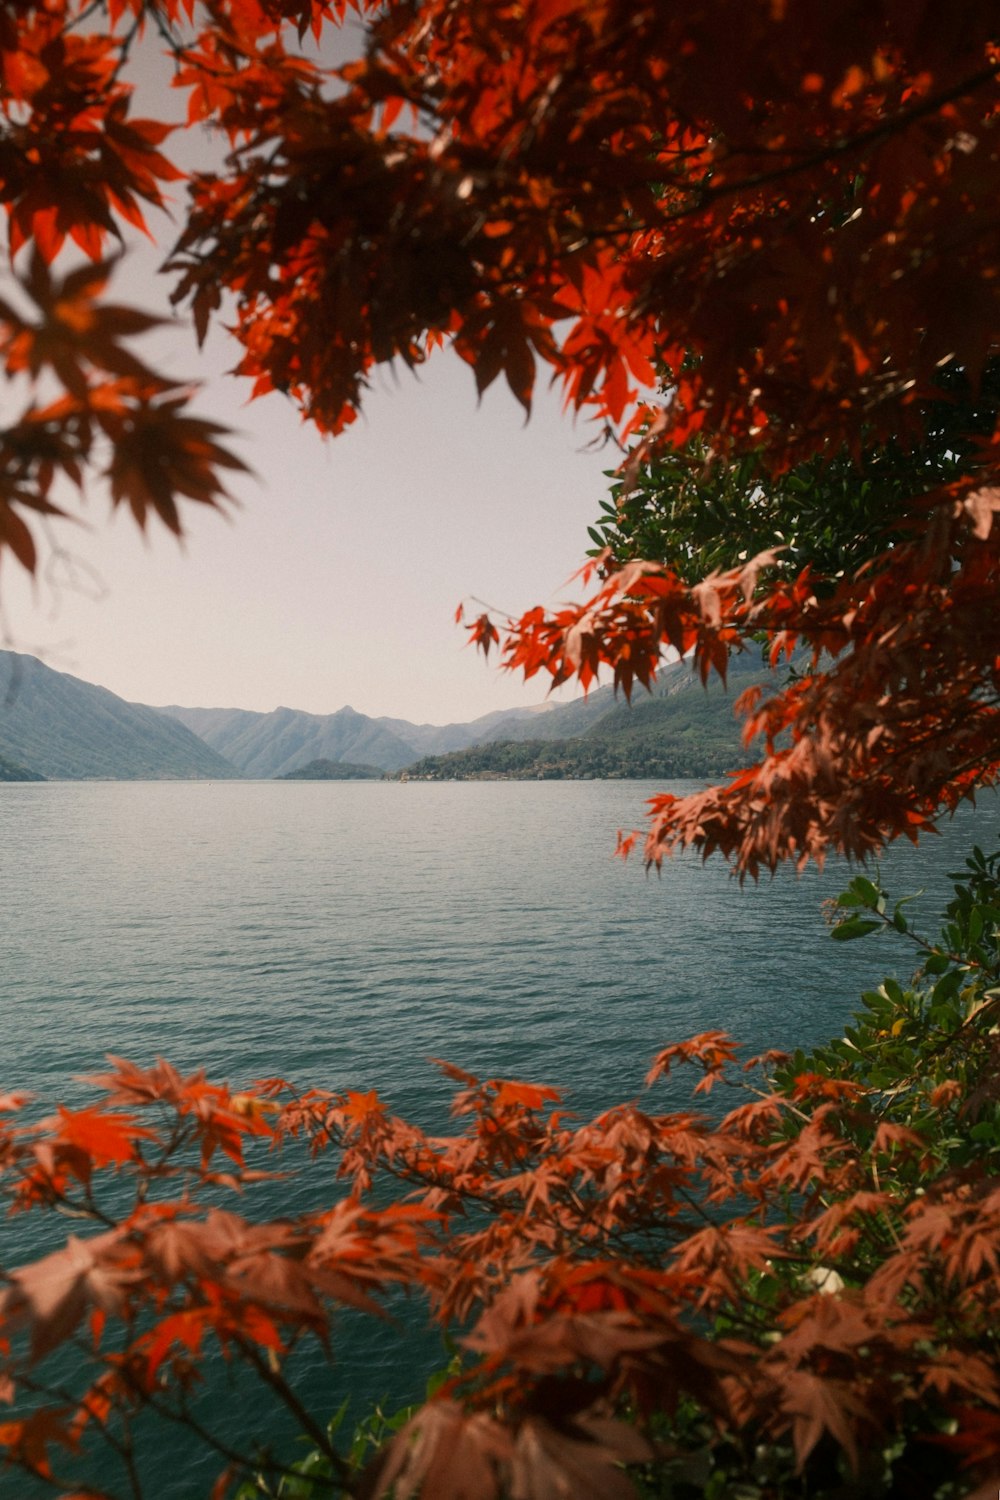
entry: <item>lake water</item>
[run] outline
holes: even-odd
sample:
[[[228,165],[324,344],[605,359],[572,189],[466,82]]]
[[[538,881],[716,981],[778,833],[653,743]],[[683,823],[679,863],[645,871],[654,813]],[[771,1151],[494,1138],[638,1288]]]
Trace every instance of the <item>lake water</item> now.
[[[562,1085],[574,1109],[587,1113],[638,1093],[650,1057],[667,1042],[718,1026],[754,1047],[809,1045],[839,1032],[860,991],[890,972],[906,976],[915,962],[904,945],[880,940],[831,946],[819,905],[850,878],[842,867],[740,888],[722,865],[685,858],[668,863],[659,879],[613,857],[616,830],[641,823],[644,798],[664,785],[635,782],[538,783],[61,783],[0,786],[3,886],[0,914],[5,977],[0,1087],[30,1087],[47,1100],[84,1098],[77,1075],[95,1070],[109,1051],[146,1063],[159,1055],[241,1085],[270,1073],[332,1088],[377,1088],[395,1110],[428,1125],[444,1126],[449,1089],[426,1060],[438,1055],[474,1072]],[[888,852],[882,874],[896,896],[927,888],[914,909],[931,932],[968,845],[992,846],[999,823],[994,799],[946,824],[942,838]],[[344,1390],[407,1399],[418,1393],[420,1361],[401,1369],[396,1346],[366,1336],[343,1353],[329,1408]],[[0,1225],[0,1265],[16,1264],[29,1220]],[[268,1212],[293,1211],[309,1188],[292,1183]],[[159,1496],[199,1494],[191,1479],[159,1487]]]

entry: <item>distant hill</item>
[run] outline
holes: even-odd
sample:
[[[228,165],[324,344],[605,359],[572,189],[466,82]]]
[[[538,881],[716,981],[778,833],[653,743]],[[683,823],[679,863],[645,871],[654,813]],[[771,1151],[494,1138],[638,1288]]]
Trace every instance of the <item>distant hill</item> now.
[[[421,753],[377,721],[346,707],[331,715],[317,715],[282,707],[266,713],[235,709],[185,708],[171,705],[157,711],[178,721],[238,768],[242,775],[253,778],[278,778],[317,759],[375,765],[382,771],[402,769]]]
[[[0,782],[41,782],[47,780],[44,776],[5,758],[0,755]]]
[[[235,768],[182,725],[170,721],[150,708],[126,702],[107,690],[52,669],[29,655],[0,651],[0,756],[18,766],[28,766],[47,779],[216,779],[236,776]]]
[[[440,774],[436,761],[457,751],[469,751],[441,774],[690,775],[714,775],[736,762],[740,734],[726,705],[731,701],[715,686],[707,694],[686,660],[664,665],[653,694],[644,704],[639,690],[634,721],[612,687],[602,687],[568,703],[546,702],[530,708],[506,708],[461,724],[414,724],[403,718],[374,718],[345,707],[332,714],[309,714],[298,708],[275,708],[263,713],[244,708],[184,708],[173,703],[156,711],[181,722],[248,777],[282,778],[318,760],[374,766],[383,772],[410,770],[415,775]],[[607,719],[616,736],[627,731],[629,752],[604,750],[554,750],[536,766],[529,755],[505,751],[494,756],[479,751],[499,741],[570,741],[593,732]],[[746,652],[729,663],[733,696],[764,669],[757,654]],[[673,703],[681,712],[672,749],[661,743],[655,703]],[[718,693],[720,707],[705,709]],[[690,702],[691,721],[681,705]],[[663,721],[672,720],[675,709],[670,708]]]
[[[280,778],[316,759],[372,765],[387,773],[402,770],[425,756],[436,756],[502,739],[556,739],[576,736],[616,709],[620,701],[609,686],[566,704],[547,702],[532,708],[495,711],[472,721],[442,725],[420,724],[389,717],[372,718],[347,707],[324,716],[284,707],[267,712],[238,709],[166,706],[156,711],[183,723],[247,777]],[[657,687],[658,695],[665,696],[700,685],[685,663],[665,667]]]
[[[288,773],[277,779],[290,780],[294,779],[307,780],[361,780],[380,779],[385,774],[379,767],[320,759],[311,762],[297,770]]]
[[[547,721],[562,709],[546,705],[533,713],[522,709],[497,711],[470,722],[438,726],[385,717],[373,718],[346,707],[325,716],[283,707],[268,712],[169,705],[156,711],[179,721],[232,763],[247,777],[280,778],[316,759],[372,765],[382,771],[398,771],[423,756],[468,747],[503,732],[509,720],[518,734],[522,723]]]
[[[446,755],[422,758],[403,773],[411,779],[538,779],[628,777],[711,778],[748,763],[749,757],[741,742],[740,725],[732,713],[735,697],[754,682],[767,683],[772,677],[755,658],[734,661],[728,690],[714,679],[706,690],[685,663],[669,670],[653,695],[637,694],[632,707],[612,697],[608,688],[592,696],[589,710],[594,720],[586,726],[580,702],[555,711],[544,728],[585,726],[574,737],[503,739]]]
[[[745,685],[768,676],[754,652],[731,660],[729,694],[716,683],[706,692],[685,661],[664,667],[651,697],[638,693],[631,709],[607,687],[566,703],[548,702],[529,709],[501,710],[468,722],[436,726],[367,716],[347,707],[325,716],[283,707],[268,713],[239,709],[169,707],[161,710],[125,701],[107,690],[51,668],[30,656],[0,651],[0,780],[59,779],[220,779],[224,778],[369,779],[392,771],[427,777],[714,776],[743,762],[738,726],[732,718],[731,701]]]

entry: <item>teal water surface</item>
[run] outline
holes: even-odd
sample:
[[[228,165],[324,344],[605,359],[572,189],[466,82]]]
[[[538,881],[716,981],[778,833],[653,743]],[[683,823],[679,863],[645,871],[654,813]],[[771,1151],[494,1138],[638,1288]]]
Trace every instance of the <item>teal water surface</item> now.
[[[0,786],[4,889],[0,910],[5,974],[0,1088],[28,1087],[49,1101],[83,1099],[79,1075],[97,1070],[108,1052],[146,1063],[159,1055],[239,1084],[272,1074],[332,1088],[376,1088],[399,1113],[442,1128],[450,1089],[427,1061],[440,1056],[480,1074],[513,1076],[566,1087],[570,1105],[584,1114],[640,1092],[648,1060],[665,1043],[712,1027],[724,1028],[756,1049],[810,1044],[839,1032],[860,991],[888,972],[907,974],[914,961],[904,947],[873,942],[831,946],[820,905],[849,878],[842,866],[740,888],[722,865],[688,857],[668,863],[659,879],[613,857],[616,830],[640,823],[644,798],[663,786],[633,782],[538,783],[62,783]],[[349,1332],[332,1378],[313,1360],[301,1378],[331,1411],[341,1397],[409,1399],[418,1393],[426,1351],[401,1362],[395,1338],[369,1332]],[[915,909],[932,931],[954,870],[973,841],[991,845],[998,823],[993,800],[945,825],[943,838],[889,851],[882,870],[895,895],[927,888]],[[172,1462],[150,1491],[158,1496],[198,1496],[217,1467]],[[263,1212],[290,1212],[313,1201],[314,1176],[275,1188]],[[26,1220],[0,1226],[0,1265],[13,1265],[26,1254]],[[253,1401],[240,1409],[252,1425]]]

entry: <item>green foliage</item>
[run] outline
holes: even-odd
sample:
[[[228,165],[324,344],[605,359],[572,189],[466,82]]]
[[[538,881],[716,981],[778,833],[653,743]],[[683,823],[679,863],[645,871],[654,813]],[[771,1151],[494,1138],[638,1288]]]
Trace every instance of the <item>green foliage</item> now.
[[[956,1500],[968,1491],[961,1482],[955,1483],[933,1451],[925,1458],[922,1471],[904,1474],[899,1465],[907,1447],[903,1439],[865,1451],[855,1472],[841,1455],[826,1449],[802,1472],[798,1472],[791,1444],[761,1443],[750,1447],[731,1442],[718,1442],[710,1420],[692,1403],[683,1403],[671,1419],[662,1424],[663,1457],[635,1476],[639,1500],[902,1500],[919,1495],[924,1500]]]
[[[380,767],[364,764],[320,758],[313,760],[299,768],[276,778],[282,780],[362,780],[381,779],[384,773]]]
[[[945,1205],[954,1191],[973,1199],[1000,1176],[1000,850],[987,856],[978,846],[958,873],[939,938],[927,939],[914,929],[905,909],[913,896],[893,902],[879,880],[857,875],[832,905],[835,941],[884,932],[913,944],[922,959],[910,985],[888,978],[867,993],[843,1035],[808,1053],[798,1051],[777,1069],[773,1084],[786,1098],[796,1100],[800,1118],[790,1116],[783,1131],[790,1139],[811,1119],[835,1109],[845,1158],[870,1163],[873,1185],[888,1192],[891,1202],[860,1231],[845,1237],[846,1250],[828,1249],[829,1275],[845,1297],[857,1295],[893,1258],[908,1252],[914,1205]],[[970,1483],[948,1453],[955,1422],[932,1396],[902,1402],[900,1427],[891,1441],[863,1452],[854,1471],[832,1444],[820,1444],[803,1469],[789,1444],[745,1445],[719,1439],[710,1418],[690,1401],[660,1423],[661,1458],[638,1476],[642,1500],[901,1500],[915,1494],[930,1500],[952,1500],[969,1493]],[[910,1296],[916,1314],[922,1294],[937,1300],[941,1365],[959,1369],[964,1359],[986,1358],[985,1368],[995,1369],[1000,1347],[997,1326],[976,1325],[955,1286],[937,1284],[918,1291],[918,1277]],[[713,1336],[724,1339],[746,1323],[747,1310],[756,1316],[759,1340],[768,1341],[782,1286],[801,1276],[801,1265],[775,1262],[766,1273],[749,1277],[731,1316],[716,1320]],[[788,1224],[800,1217],[802,1199],[789,1195]],[[829,1103],[844,1085],[853,1090],[845,1108]],[[838,1191],[826,1189],[822,1208],[836,1212]],[[979,1251],[988,1258],[994,1250],[988,1242]]]
[[[315,1447],[290,1465],[289,1471],[275,1483],[262,1472],[242,1482],[232,1494],[231,1500],[317,1500],[327,1500],[334,1495],[349,1495],[373,1456],[410,1421],[419,1407],[408,1405],[387,1413],[380,1400],[348,1427],[350,1402],[348,1398],[327,1424],[327,1437],[342,1459],[336,1468],[328,1456]],[[453,1353],[448,1364],[427,1379],[425,1396],[428,1401],[459,1368],[458,1356]]]
[[[928,939],[915,929],[906,909],[914,896],[894,901],[878,881],[857,875],[834,903],[832,937],[843,942],[881,931],[904,939],[915,948],[922,962],[907,987],[890,977],[861,996],[863,1009],[855,1013],[843,1036],[807,1055],[798,1052],[776,1078],[779,1087],[790,1088],[795,1077],[808,1072],[858,1083],[873,1102],[871,1118],[857,1136],[859,1147],[868,1143],[879,1123],[889,1119],[919,1131],[941,1167],[956,1168],[975,1161],[979,1170],[1000,1169],[1000,1159],[991,1156],[1000,1145],[1000,1080],[995,1073],[1000,1054],[996,1029],[1000,1010],[1000,850],[987,855],[976,845],[961,872],[953,872],[954,891],[938,938]]]
[[[773,548],[782,547],[780,566],[795,574],[808,564],[819,579],[833,580],[855,571],[862,563],[908,534],[907,517],[921,494],[976,467],[978,439],[994,430],[1000,393],[1000,366],[994,363],[984,377],[981,396],[973,400],[965,374],[956,369],[941,372],[942,399],[926,405],[924,441],[910,450],[894,443],[873,445],[859,455],[846,450],[816,456],[780,475],[768,474],[759,453],[721,457],[702,436],[691,439],[680,449],[656,454],[629,483],[616,477],[596,523],[588,529],[594,555],[608,547],[618,565],[639,557],[672,565],[691,583]]]
[[[853,1320],[880,1303],[873,1290],[886,1275],[900,1275],[916,1341],[938,1367],[937,1385],[916,1386],[904,1363],[910,1340],[905,1321],[885,1335],[898,1337],[894,1418],[883,1436],[851,1457],[829,1432],[803,1456],[791,1440],[764,1441],[725,1429],[707,1406],[687,1394],[665,1404],[646,1431],[655,1457],[629,1471],[640,1500],[958,1500],[974,1487],[954,1450],[953,1377],[973,1400],[984,1371],[996,1370],[1000,1348],[1000,1323],[984,1317],[976,1256],[988,1270],[996,1249],[974,1212],[1000,1175],[1000,850],[988,855],[977,846],[958,873],[938,938],[923,937],[907,913],[912,896],[894,900],[879,878],[858,874],[830,907],[833,939],[841,942],[881,932],[915,950],[920,963],[909,985],[890,977],[864,995],[844,1034],[807,1053],[800,1050],[777,1065],[770,1082],[784,1108],[770,1128],[776,1153],[826,1131],[824,1147],[803,1145],[802,1161],[811,1163],[797,1188],[788,1190],[772,1260],[747,1271],[707,1330],[721,1349],[766,1352],[791,1334],[795,1319],[818,1318],[804,1380],[822,1375],[836,1389],[838,1360],[848,1376]],[[317,1500],[338,1482],[321,1454],[313,1452],[274,1490],[244,1485],[236,1499]],[[388,1417],[377,1406],[343,1446],[346,1475],[354,1475],[410,1418],[409,1410]],[[954,1268],[950,1280],[923,1253],[929,1239],[939,1235]],[[808,1286],[830,1307],[830,1321],[801,1301]],[[456,1360],[434,1385],[460,1372]],[[330,1426],[333,1435],[343,1426],[343,1410]],[[727,1080],[763,1099],[755,1087]],[[618,1414],[638,1420],[627,1404]]]

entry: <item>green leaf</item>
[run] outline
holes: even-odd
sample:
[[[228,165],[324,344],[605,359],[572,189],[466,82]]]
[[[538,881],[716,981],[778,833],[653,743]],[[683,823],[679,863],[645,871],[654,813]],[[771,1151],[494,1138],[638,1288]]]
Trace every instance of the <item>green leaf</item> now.
[[[343,1401],[341,1405],[331,1417],[327,1425],[327,1431],[332,1440],[340,1429],[346,1417],[350,1402],[349,1396]]]
[[[847,941],[859,938],[879,929],[882,925],[881,922],[854,917],[834,927],[831,932],[831,937],[837,941]]]
[[[862,876],[856,876],[848,889],[855,891],[861,899],[862,904],[869,909],[876,909],[882,894],[874,883]]]
[[[943,976],[934,987],[932,992],[934,1004],[938,1006],[951,1000],[959,993],[963,980],[963,973],[956,969],[952,969]]]

